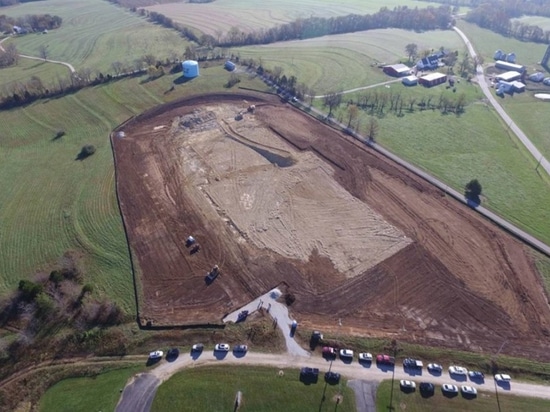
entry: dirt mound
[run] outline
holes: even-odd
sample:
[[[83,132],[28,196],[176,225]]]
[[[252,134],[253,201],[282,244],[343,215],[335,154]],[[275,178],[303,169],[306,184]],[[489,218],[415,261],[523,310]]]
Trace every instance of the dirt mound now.
[[[507,339],[507,351],[550,359],[545,343],[550,331],[550,309],[533,263],[523,245],[475,213],[378,154],[277,99],[256,94],[197,96],[152,110],[123,126],[124,138],[114,140],[118,193],[130,244],[140,268],[140,319],[153,325],[182,325],[219,323],[224,315],[282,282],[297,298],[291,309],[302,325],[373,335],[473,349],[495,350]],[[191,234],[201,246],[200,252],[191,254],[184,241]],[[208,285],[204,278],[215,264],[220,267],[220,275]],[[245,111],[251,102],[257,106],[253,113]]]

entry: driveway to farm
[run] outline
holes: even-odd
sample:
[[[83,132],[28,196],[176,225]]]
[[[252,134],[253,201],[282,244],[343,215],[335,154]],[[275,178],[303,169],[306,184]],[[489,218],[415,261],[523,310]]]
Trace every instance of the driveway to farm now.
[[[494,97],[486,81],[482,65],[478,65],[476,68],[476,75],[477,81],[488,100],[500,116],[527,149],[549,176],[550,174],[550,162],[546,159],[517,125],[513,121]],[[456,33],[461,37],[468,49],[471,56],[475,59],[477,55],[471,43],[465,34],[458,27],[453,27]]]
[[[69,63],[60,61],[50,60],[44,59],[40,57],[37,57],[19,54],[19,57],[47,62],[56,64],[60,64],[65,66],[73,73],[76,71],[73,66]],[[1,40],[0,41],[0,49],[1,51],[5,51],[1,44],[8,39],[10,38],[8,37],[5,38]]]
[[[356,361],[347,364],[337,360],[330,362],[318,356],[312,356],[308,358],[286,354],[274,354],[249,352],[243,357],[237,357],[230,353],[216,353],[209,351],[193,357],[190,353],[181,354],[179,358],[172,362],[162,360],[158,366],[150,371],[132,378],[125,388],[115,411],[120,412],[145,412],[149,411],[159,385],[181,370],[200,366],[223,365],[248,365],[269,366],[279,368],[298,368],[306,366],[319,368],[322,374],[331,367],[331,371],[338,372],[349,379],[372,382],[378,382],[392,378],[393,369],[372,364],[360,364]],[[405,371],[399,366],[395,368],[394,380],[404,379],[431,382],[440,386],[445,383],[464,384],[472,385],[481,391],[494,392],[496,387],[493,378],[488,378],[482,383],[478,383],[452,378],[447,374],[433,375],[424,371],[413,374]],[[550,386],[522,383],[513,381],[509,387],[498,386],[498,392],[530,397],[550,399]],[[366,386],[356,382],[350,382],[351,388],[361,388]],[[368,405],[368,398],[373,396],[366,392],[364,405]],[[371,385],[367,385],[367,392],[371,392]],[[366,406],[364,410],[369,411],[371,406]]]

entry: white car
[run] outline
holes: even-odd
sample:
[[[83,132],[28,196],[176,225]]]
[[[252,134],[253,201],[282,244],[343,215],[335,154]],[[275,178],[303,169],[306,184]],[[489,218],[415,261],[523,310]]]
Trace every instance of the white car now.
[[[373,358],[373,355],[370,353],[359,353],[358,357],[359,361],[370,362],[372,362]]]
[[[464,385],[460,387],[463,394],[472,395],[477,395],[477,389],[471,386]]]
[[[341,358],[353,358],[354,355],[353,350],[347,349],[341,349],[339,353]]]
[[[511,380],[511,376],[507,374],[498,374],[494,376],[494,379],[498,382],[510,382]]]
[[[215,345],[215,349],[213,350],[223,352],[227,352],[231,349],[230,348],[229,344],[225,343],[220,343]]]
[[[153,360],[162,358],[164,355],[163,351],[158,350],[149,353],[149,359]]]
[[[442,389],[444,392],[451,393],[458,393],[458,387],[452,384],[444,384],[442,385]]]
[[[441,373],[443,369],[443,368],[440,364],[432,363],[431,363],[427,365],[427,367],[428,371],[437,373]]]
[[[405,380],[401,380],[400,383],[401,388],[406,389],[415,389],[416,387],[416,383],[413,381]]]
[[[449,372],[451,375],[455,375],[466,376],[468,372],[469,371],[465,368],[460,366],[449,366]]]

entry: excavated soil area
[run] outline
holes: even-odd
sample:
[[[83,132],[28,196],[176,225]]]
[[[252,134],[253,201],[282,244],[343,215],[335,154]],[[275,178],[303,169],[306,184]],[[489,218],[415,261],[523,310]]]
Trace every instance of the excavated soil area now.
[[[220,324],[223,316],[277,285],[296,298],[289,310],[301,325],[328,331],[394,338],[407,341],[475,350],[496,351],[506,341],[504,352],[549,359],[550,308],[534,264],[524,245],[473,211],[371,149],[272,96],[244,92],[193,97],[156,108],[133,119],[113,133],[118,196],[137,271],[140,323],[153,326]],[[185,241],[191,234],[201,249],[193,254]],[[219,265],[219,276],[207,283],[204,278],[215,265]]]

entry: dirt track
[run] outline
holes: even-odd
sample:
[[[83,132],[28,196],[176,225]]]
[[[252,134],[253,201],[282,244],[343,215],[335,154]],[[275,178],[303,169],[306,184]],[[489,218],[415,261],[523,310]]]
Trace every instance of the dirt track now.
[[[550,360],[547,342],[550,331],[550,309],[533,263],[522,244],[418,178],[369,150],[274,98],[255,94],[202,96],[155,109],[124,126],[125,138],[113,138],[116,159],[118,192],[130,242],[141,269],[140,319],[153,325],[221,323],[222,316],[275,286],[285,287],[297,297],[290,310],[301,323],[328,330],[382,336],[446,346],[494,351],[507,339],[505,351]],[[201,245],[201,252],[190,256],[184,241],[191,234]],[[205,274],[217,263],[222,273],[210,286],[204,282]],[[244,112],[242,121],[234,117],[253,102],[256,106],[255,113]]]

